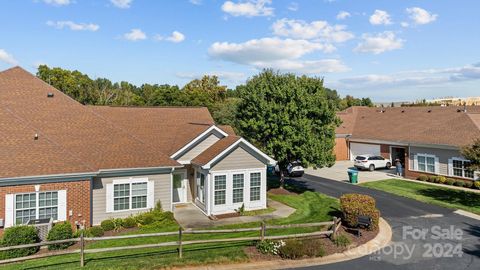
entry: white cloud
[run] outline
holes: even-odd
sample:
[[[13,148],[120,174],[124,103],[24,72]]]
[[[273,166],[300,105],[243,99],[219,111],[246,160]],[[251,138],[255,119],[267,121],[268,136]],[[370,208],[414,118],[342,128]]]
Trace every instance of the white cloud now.
[[[341,11],[337,14],[336,19],[341,20],[343,20],[349,17],[351,17],[351,14],[349,12],[345,11]]]
[[[178,78],[191,80],[195,79],[199,79],[203,77],[205,75],[216,76],[222,81],[228,81],[234,83],[236,83],[241,82],[246,80],[246,76],[245,74],[240,72],[218,71],[209,71],[211,72],[201,73],[193,73],[195,72],[189,73],[182,72],[175,74]]]
[[[127,9],[130,8],[131,4],[134,1],[132,0],[110,0],[110,1],[115,7],[123,9]]]
[[[288,10],[293,11],[298,11],[299,7],[299,4],[296,2],[291,2],[289,6],[287,8]]]
[[[270,6],[272,2],[271,0],[247,0],[241,1],[241,0],[237,2],[229,1],[224,2],[221,8],[226,13],[235,17],[240,16],[250,17],[261,16],[273,16],[274,12],[274,8]]]
[[[202,0],[189,0],[189,2],[195,5],[201,5],[202,4]]]
[[[420,25],[427,24],[432,22],[436,20],[438,16],[437,14],[433,14],[424,9],[417,7],[413,7],[411,8],[407,8],[406,11],[409,15],[410,18],[415,24]]]
[[[147,36],[141,29],[133,29],[129,32],[124,34],[123,37],[127,40],[133,41],[144,40],[148,37]]]
[[[72,21],[55,21],[57,22],[51,21],[47,21],[46,25],[54,27],[58,29],[68,28],[73,31],[96,31],[100,28],[99,25],[91,23],[76,23]]]
[[[155,38],[155,39],[160,41],[161,40],[166,40],[175,43],[179,43],[185,40],[185,35],[180,32],[176,31],[174,31],[170,36],[166,37],[164,37],[160,35],[156,35]]]
[[[399,49],[403,47],[404,40],[397,38],[394,33],[389,31],[385,31],[385,32],[374,35],[370,34],[362,34],[362,40],[354,50],[354,51],[358,52],[379,54],[388,51]]]
[[[401,26],[404,27],[409,27],[409,23],[407,22],[401,22]]]
[[[354,36],[351,32],[345,31],[346,26],[342,25],[331,25],[325,21],[313,21],[309,23],[301,20],[296,20],[282,19],[276,21],[272,26],[273,31],[275,35],[280,36],[293,38],[300,39],[320,39],[321,41],[339,43],[344,42],[353,38]]]
[[[376,9],[372,15],[371,15],[369,20],[372,25],[387,25],[392,24],[390,16],[386,11],[380,10]]]
[[[44,3],[57,6],[64,6],[68,5],[72,3],[72,1],[68,0],[43,0]]]
[[[279,69],[284,71],[299,72],[309,74],[328,72],[342,72],[349,69],[339,60],[335,59],[309,60],[303,60],[299,58],[316,51],[331,51],[331,46],[305,40],[300,40],[273,38],[263,38],[261,39],[255,39],[242,43],[215,42],[209,49],[209,54],[212,58],[255,67],[256,68],[270,68]]]
[[[6,51],[2,49],[0,49],[0,61],[2,61],[9,64],[13,65],[17,65],[18,63],[18,61],[10,54]]]

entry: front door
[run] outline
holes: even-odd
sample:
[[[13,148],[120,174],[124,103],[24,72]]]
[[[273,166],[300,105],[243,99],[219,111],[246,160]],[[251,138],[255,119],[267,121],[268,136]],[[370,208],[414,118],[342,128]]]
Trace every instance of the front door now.
[[[172,191],[172,195],[173,203],[185,203],[186,201],[187,196],[186,191],[186,183],[185,174],[183,173],[174,173],[173,176]]]
[[[399,159],[403,167],[405,168],[405,148],[399,147],[392,147],[391,154],[392,165],[395,166],[395,160],[398,159]]]

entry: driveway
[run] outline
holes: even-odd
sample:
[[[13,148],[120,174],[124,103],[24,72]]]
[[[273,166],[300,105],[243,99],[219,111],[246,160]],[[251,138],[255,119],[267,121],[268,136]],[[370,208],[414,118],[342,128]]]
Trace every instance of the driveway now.
[[[353,161],[337,161],[333,167],[327,168],[315,169],[311,168],[307,168],[304,173],[322,178],[334,180],[339,181],[348,182],[348,176],[347,171],[353,167]],[[393,178],[399,178],[395,174],[395,168],[389,170],[385,169],[378,169],[371,172],[367,170],[363,171],[359,171],[358,180],[359,183],[388,179]]]
[[[393,233],[392,245],[383,249],[380,253],[374,254],[350,261],[323,266],[309,267],[303,269],[356,269],[360,270],[371,269],[377,270],[392,269],[413,269],[432,270],[443,269],[447,270],[458,269],[467,269],[476,270],[480,269],[480,221],[455,214],[452,210],[393,195],[388,193],[306,174],[304,177],[286,180],[293,184],[297,183],[314,190],[331,196],[338,197],[346,193],[360,193],[369,195],[374,197],[383,216],[392,227]],[[438,235],[442,239],[433,239]],[[420,232],[425,229],[425,233]],[[415,233],[413,237],[411,232]]]

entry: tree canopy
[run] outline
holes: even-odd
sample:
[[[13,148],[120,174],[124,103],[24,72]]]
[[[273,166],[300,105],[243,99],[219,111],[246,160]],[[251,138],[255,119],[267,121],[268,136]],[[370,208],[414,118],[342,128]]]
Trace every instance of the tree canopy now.
[[[470,169],[476,171],[480,171],[480,138],[478,138],[470,145],[466,146],[461,149],[461,153],[463,157],[467,159],[471,162],[469,168]]]
[[[336,109],[337,105],[334,100],[328,99],[328,93],[323,86],[323,80],[304,76],[299,77],[293,74],[283,74],[274,72],[270,70],[266,70],[247,81],[246,85],[239,91],[240,99],[236,115],[237,126],[243,136],[277,160],[282,168],[292,160],[299,160],[305,165],[312,165],[320,167],[333,165],[335,159],[333,151],[335,136],[335,129],[340,120],[336,117]]]

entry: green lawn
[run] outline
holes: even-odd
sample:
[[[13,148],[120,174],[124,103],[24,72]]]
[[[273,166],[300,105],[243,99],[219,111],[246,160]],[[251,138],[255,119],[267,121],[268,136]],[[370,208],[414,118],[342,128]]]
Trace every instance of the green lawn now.
[[[437,186],[396,179],[390,179],[359,184],[362,186],[380,190],[416,200],[449,208],[465,210],[476,214],[480,214],[480,193],[477,193]]]
[[[106,253],[86,254],[87,263],[85,269],[152,269],[185,265],[244,261],[248,259],[243,251],[244,247],[251,245],[251,242],[210,244],[185,246],[184,251],[184,258],[178,259],[176,247],[155,248],[121,251]],[[267,224],[293,224],[328,221],[332,220],[333,215],[339,211],[339,205],[338,200],[319,193],[305,192],[299,195],[269,195],[270,198],[279,201],[297,209],[293,214],[286,218],[266,221]],[[79,255],[67,255],[29,261],[22,263],[5,266],[1,269],[72,269],[79,268]],[[129,246],[164,242],[177,241],[176,235],[169,237],[153,237],[100,241],[88,244],[87,249],[121,246]],[[192,240],[222,238],[230,238],[250,236],[258,236],[259,232],[241,232],[243,233],[190,235],[185,234],[183,240]],[[168,223],[142,227],[137,233],[147,233],[178,230],[178,225]],[[293,228],[289,229],[268,230],[266,235],[276,235],[316,231],[322,228]],[[218,229],[227,228],[254,227],[261,225],[258,223],[239,224],[217,227]]]

